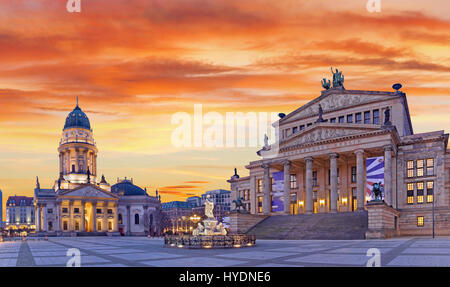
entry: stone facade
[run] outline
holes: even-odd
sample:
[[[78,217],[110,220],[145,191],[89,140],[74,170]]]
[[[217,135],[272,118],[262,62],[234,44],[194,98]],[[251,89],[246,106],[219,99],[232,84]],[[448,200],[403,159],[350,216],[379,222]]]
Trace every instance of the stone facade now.
[[[250,176],[240,177],[235,174],[229,181],[232,192],[232,200],[242,196],[247,209],[251,214],[263,215],[350,212],[364,209],[369,210],[369,228],[373,227],[371,238],[376,236],[375,230],[384,230],[378,233],[378,237],[387,237],[409,235],[431,235],[431,211],[435,210],[435,230],[437,235],[450,235],[447,221],[450,214],[450,153],[447,148],[449,135],[442,131],[414,134],[405,92],[398,91],[392,92],[348,90],[340,88],[332,88],[321,93],[319,97],[273,123],[277,137],[273,144],[257,152],[261,159],[249,163],[246,167]],[[381,156],[384,161],[384,189],[383,206],[368,206],[366,159]],[[272,187],[272,173],[284,171],[283,211],[272,211],[273,192]],[[319,105],[323,108],[319,117]]]

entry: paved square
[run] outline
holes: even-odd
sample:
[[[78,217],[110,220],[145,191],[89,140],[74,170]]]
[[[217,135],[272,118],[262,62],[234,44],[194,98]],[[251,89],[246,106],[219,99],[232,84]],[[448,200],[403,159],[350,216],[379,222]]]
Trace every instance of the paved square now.
[[[255,247],[234,249],[190,249],[167,248],[163,247],[163,239],[159,238],[131,237],[71,237],[69,238],[51,238],[47,241],[30,238],[26,241],[14,241],[0,242],[0,267],[21,266],[65,266],[71,257],[66,256],[68,248],[78,248],[81,254],[81,266],[90,267],[134,267],[138,266],[157,267],[224,267],[228,266],[241,267],[286,267],[319,266],[365,266],[370,257],[366,256],[368,249],[375,248],[380,249],[382,266],[450,266],[450,238],[431,239],[427,238],[403,238],[384,240],[257,240]]]

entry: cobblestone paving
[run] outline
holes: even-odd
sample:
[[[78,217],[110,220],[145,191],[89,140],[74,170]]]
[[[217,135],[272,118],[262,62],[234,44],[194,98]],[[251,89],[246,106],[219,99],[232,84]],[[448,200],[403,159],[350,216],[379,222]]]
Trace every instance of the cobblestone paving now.
[[[69,248],[77,248],[81,255],[81,267],[123,267],[127,266],[182,267],[246,266],[257,267],[347,266],[365,266],[370,257],[366,255],[369,248],[378,248],[381,254],[381,266],[450,266],[450,238],[427,239],[423,238],[404,238],[385,240],[337,240],[333,241],[319,240],[257,240],[255,247],[234,249],[196,250],[164,248],[162,239],[138,237],[119,238],[101,237],[81,237],[77,238],[51,238],[47,241],[43,240],[31,239],[26,241],[6,242],[0,243],[0,267],[23,266],[44,266],[65,267],[70,257],[66,255]]]

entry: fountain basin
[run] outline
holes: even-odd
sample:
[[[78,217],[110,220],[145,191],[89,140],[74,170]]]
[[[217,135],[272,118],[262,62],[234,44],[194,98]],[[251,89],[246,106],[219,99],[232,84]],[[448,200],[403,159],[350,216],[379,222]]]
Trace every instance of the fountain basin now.
[[[164,246],[174,248],[201,249],[231,248],[237,248],[250,247],[255,246],[255,235],[237,234],[231,234],[229,235],[201,235],[197,236],[189,235],[166,235],[164,239]]]

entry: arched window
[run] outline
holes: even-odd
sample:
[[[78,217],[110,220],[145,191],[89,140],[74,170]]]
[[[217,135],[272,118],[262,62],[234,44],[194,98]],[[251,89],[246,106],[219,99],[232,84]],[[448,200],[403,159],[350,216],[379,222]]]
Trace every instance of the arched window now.
[[[122,224],[122,215],[123,214],[119,213],[118,218],[118,224]]]
[[[135,214],[135,224],[139,224],[139,214]]]

